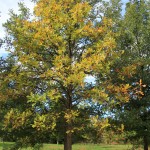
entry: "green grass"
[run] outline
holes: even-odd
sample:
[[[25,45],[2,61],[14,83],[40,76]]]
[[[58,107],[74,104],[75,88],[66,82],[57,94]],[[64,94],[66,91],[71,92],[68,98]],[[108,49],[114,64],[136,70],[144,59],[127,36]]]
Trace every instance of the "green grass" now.
[[[73,146],[73,150],[125,150],[130,149],[128,148],[132,146],[126,145],[100,145],[88,144],[84,145],[86,144],[76,144],[74,145]],[[46,144],[45,143],[44,148],[43,150],[63,150],[63,146],[61,145]]]
[[[13,146],[13,143],[9,142],[0,142],[0,150],[5,149],[7,150],[7,148]]]
[[[126,150],[130,148],[132,147],[129,145],[107,145],[99,144],[101,145],[91,144],[77,144],[73,145],[73,150]],[[49,144],[44,144],[43,148],[40,149],[42,150],[63,150],[63,145]],[[0,146],[0,150],[2,150],[4,148],[7,150],[8,147],[13,145],[13,143],[4,142],[3,144],[1,141]],[[27,150],[31,150],[29,147]],[[24,148],[23,150],[25,150]]]

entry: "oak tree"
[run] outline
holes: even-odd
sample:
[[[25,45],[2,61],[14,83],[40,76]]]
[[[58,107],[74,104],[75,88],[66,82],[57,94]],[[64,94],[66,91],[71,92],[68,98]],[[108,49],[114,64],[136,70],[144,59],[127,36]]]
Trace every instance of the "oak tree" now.
[[[20,14],[18,15],[11,11],[10,18],[4,25],[7,32],[7,43],[9,47],[9,50],[16,63],[12,66],[10,73],[6,75],[5,80],[0,84],[8,83],[12,83],[14,87],[3,93],[3,95],[8,95],[19,102],[23,103],[20,107],[12,108],[8,111],[5,117],[4,124],[5,129],[25,129],[23,128],[29,126],[39,131],[54,131],[58,124],[62,128],[61,133],[64,137],[64,150],[72,150],[72,135],[76,132],[84,129],[86,125],[85,122],[91,119],[90,123],[94,124],[99,127],[103,126],[96,116],[83,115],[83,109],[87,104],[87,100],[97,101],[101,103],[105,102],[109,102],[109,93],[113,92],[117,98],[123,101],[128,99],[128,86],[122,84],[120,85],[113,85],[110,78],[104,81],[103,79],[110,76],[111,67],[121,54],[115,51],[116,43],[114,39],[114,34],[111,30],[112,24],[113,24],[111,19],[102,18],[101,20],[97,19],[97,13],[95,13],[95,4],[85,0],[40,0],[36,2],[33,15],[31,15],[26,7],[20,3]],[[86,81],[86,77],[100,77],[97,83],[93,84]],[[103,120],[104,124],[108,124],[106,120]],[[96,125],[97,122],[100,126]]]

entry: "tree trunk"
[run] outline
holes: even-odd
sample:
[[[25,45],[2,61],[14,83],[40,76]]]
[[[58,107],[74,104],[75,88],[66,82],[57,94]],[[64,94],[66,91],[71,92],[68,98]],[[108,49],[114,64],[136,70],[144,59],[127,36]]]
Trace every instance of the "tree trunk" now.
[[[57,146],[59,143],[59,139],[57,137]]]
[[[146,135],[145,134],[143,139],[144,143],[144,150],[148,150],[148,140]]]
[[[65,133],[64,138],[64,150],[72,150],[72,131],[71,133],[72,129],[72,121],[70,120],[66,120],[68,119],[64,118],[65,120],[65,131],[64,135]],[[71,113],[72,107],[72,85],[69,85],[68,88],[68,93],[67,94],[68,98],[66,100],[67,104],[66,102],[66,109],[67,107],[66,112],[67,113]],[[70,53],[70,57],[71,59],[71,55]]]
[[[64,150],[72,150],[72,133],[70,131],[69,133],[65,133],[64,146]],[[66,131],[70,130],[71,128],[71,126],[69,126]]]

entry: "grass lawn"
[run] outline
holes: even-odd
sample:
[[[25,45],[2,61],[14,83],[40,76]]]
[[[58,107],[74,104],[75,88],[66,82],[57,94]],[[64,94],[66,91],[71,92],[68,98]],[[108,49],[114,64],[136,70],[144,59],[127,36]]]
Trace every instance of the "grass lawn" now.
[[[87,144],[77,144],[73,145],[73,150],[128,150],[128,149],[132,147],[128,145],[107,145],[99,144],[101,145]],[[44,144],[43,148],[40,149],[42,150],[63,150],[63,145],[49,144]],[[0,150],[3,150],[1,149],[5,148],[5,150],[7,150],[8,147],[14,144],[12,143],[4,142],[3,144],[1,141],[0,146]],[[29,147],[27,150],[31,150]],[[23,150],[25,150],[24,148]]]
[[[73,146],[73,150],[125,150],[130,149],[128,148],[132,146],[126,145],[101,145],[87,144],[86,145],[84,144],[80,145],[82,144],[76,144],[74,145]],[[49,144],[51,145],[44,145],[44,148],[46,148],[42,150],[63,150],[63,146],[62,145],[58,145],[58,148],[57,145]]]
[[[10,147],[10,146],[14,144],[10,142],[0,142],[0,150],[6,149],[7,150],[6,148]]]

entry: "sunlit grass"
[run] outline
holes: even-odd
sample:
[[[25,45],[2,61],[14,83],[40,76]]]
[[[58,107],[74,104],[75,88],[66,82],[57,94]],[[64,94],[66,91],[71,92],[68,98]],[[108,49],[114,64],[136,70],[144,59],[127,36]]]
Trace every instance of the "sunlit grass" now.
[[[13,143],[9,142],[0,142],[0,150],[4,150],[2,149],[7,150],[9,147],[13,146]]]
[[[73,150],[127,150],[132,147],[130,146],[132,145],[109,145],[97,144],[99,145],[93,144],[74,144],[73,146]],[[42,148],[40,149],[43,150],[63,150],[63,145],[49,144],[44,144]],[[6,150],[8,150],[6,149],[14,144],[12,143],[4,142],[3,144],[1,141],[0,146],[0,150],[2,150],[4,148]],[[28,150],[31,150],[31,148],[26,149]],[[24,150],[25,150],[25,149],[21,149]]]

